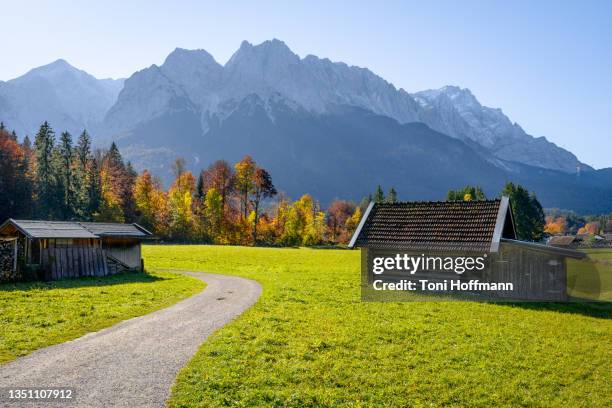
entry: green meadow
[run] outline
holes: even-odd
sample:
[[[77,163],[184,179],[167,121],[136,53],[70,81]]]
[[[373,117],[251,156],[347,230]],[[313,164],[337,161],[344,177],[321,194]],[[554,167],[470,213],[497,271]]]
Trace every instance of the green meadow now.
[[[612,249],[588,249],[583,251],[587,253],[587,258],[583,260],[568,259],[568,291],[571,296],[582,299],[598,300],[612,302]]]
[[[146,314],[170,305],[202,290],[205,285],[199,280],[186,276],[161,272],[159,273],[127,273],[98,278],[85,278],[52,282],[37,282],[0,285],[0,364],[27,354],[37,349],[77,338],[89,332],[93,332],[130,318]]]
[[[359,299],[359,252],[346,250],[284,249],[206,246],[145,246],[146,265],[153,268],[204,271],[240,276],[256,280],[263,286],[263,294],[256,305],[208,339],[178,376],[169,405],[173,407],[244,407],[251,406],[306,407],[511,406],[603,407],[612,405],[611,376],[612,356],[612,307],[604,304],[499,304],[468,302],[363,303]]]

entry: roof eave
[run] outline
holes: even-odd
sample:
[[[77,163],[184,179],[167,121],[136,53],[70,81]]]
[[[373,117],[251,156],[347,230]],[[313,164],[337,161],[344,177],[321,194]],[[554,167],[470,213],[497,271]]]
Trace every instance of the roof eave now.
[[[30,234],[25,230],[19,226],[15,219],[10,218],[3,222],[0,226],[0,230],[2,230],[6,225],[11,224],[29,239],[34,239],[35,237]]]
[[[353,248],[365,224],[367,219],[369,216],[371,211],[375,204],[372,200],[368,206],[360,221],[360,222],[351,239],[348,245],[349,248]]]
[[[510,207],[509,201],[509,197],[505,196],[502,196],[500,202],[495,226],[491,244],[490,248],[490,252],[494,253],[498,252],[501,239],[505,223],[506,217]],[[514,222],[512,219],[513,227],[514,229]]]
[[[150,236],[153,236],[153,233],[149,231],[140,225],[136,223],[133,223],[134,226],[139,229],[146,234]]]

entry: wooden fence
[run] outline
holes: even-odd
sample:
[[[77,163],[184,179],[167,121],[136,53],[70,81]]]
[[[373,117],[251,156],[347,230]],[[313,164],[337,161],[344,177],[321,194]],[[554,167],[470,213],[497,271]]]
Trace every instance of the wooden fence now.
[[[45,274],[45,278],[49,280],[86,276],[104,276],[109,274],[105,253],[100,247],[70,246],[72,247],[65,247],[45,248],[41,249],[41,265]]]

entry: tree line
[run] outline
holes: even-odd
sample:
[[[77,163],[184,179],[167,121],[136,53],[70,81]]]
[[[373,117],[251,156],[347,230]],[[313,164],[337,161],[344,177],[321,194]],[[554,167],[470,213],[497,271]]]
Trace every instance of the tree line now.
[[[179,158],[173,165],[174,181],[166,191],[161,181],[149,171],[136,172],[130,162],[125,162],[115,142],[107,149],[93,149],[90,135],[84,130],[75,141],[70,133],[62,132],[58,138],[48,122],[43,122],[32,142],[27,135],[20,144],[15,132],[9,132],[0,122],[0,222],[7,218],[33,218],[40,219],[138,223],[163,239],[176,241],[247,245],[257,244],[289,246],[331,244],[346,244],[350,239],[368,203],[392,203],[397,201],[397,191],[391,187],[386,195],[380,185],[358,204],[345,200],[333,200],[326,210],[308,193],[294,201],[276,190],[270,173],[248,155],[233,165],[220,159],[195,175],[186,169],[185,162]],[[510,196],[518,238],[531,241],[541,241],[545,233],[554,231],[556,217],[546,220],[537,196],[520,185],[507,182],[500,194]],[[448,192],[446,200],[483,200],[487,198],[481,187],[469,186]],[[608,219],[598,222],[604,230]]]
[[[307,193],[294,202],[276,190],[269,172],[260,166],[248,155],[233,165],[223,160],[218,160],[196,175],[186,169],[184,160],[178,158],[173,165],[174,181],[166,191],[160,180],[147,170],[137,173],[130,162],[125,162],[115,142],[106,150],[93,150],[90,135],[84,130],[74,142],[71,133],[62,132],[58,138],[49,124],[44,121],[32,142],[27,135],[20,144],[15,133],[9,133],[0,123],[0,222],[9,217],[16,218],[110,222],[137,222],[160,238],[174,241],[248,245],[257,244],[291,246],[347,243],[360,220],[363,208],[349,201],[335,199],[325,212],[319,203]]]

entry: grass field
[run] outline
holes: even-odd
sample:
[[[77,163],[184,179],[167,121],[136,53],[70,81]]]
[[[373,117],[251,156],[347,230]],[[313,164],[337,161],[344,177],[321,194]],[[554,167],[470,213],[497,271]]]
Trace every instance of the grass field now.
[[[167,306],[202,290],[204,285],[201,281],[185,276],[166,273],[130,273],[98,278],[87,278],[46,283],[34,283],[4,284],[0,285],[0,364],[25,355],[36,349],[76,338],[89,332],[93,332],[112,325],[122,320],[145,314]]]
[[[259,406],[307,407],[366,406],[573,406],[596,407],[611,406],[612,309],[606,305],[548,304],[495,304],[460,302],[362,303],[359,294],[359,255],[358,251],[221,247],[209,246],[146,246],[143,251],[150,267],[198,270],[243,276],[259,281],[264,289],[262,297],[254,307],[211,337],[178,376],[170,407]]]
[[[578,298],[607,301],[612,303],[612,249],[588,249],[583,251],[589,256],[584,260],[580,260],[568,259],[568,287],[570,295]]]

